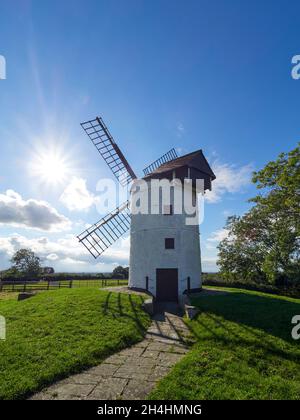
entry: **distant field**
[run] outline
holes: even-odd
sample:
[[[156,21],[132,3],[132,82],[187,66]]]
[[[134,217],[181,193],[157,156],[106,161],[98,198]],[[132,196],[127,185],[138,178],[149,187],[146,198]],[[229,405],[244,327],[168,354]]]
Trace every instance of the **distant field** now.
[[[223,288],[232,291],[225,295],[214,295],[195,298],[193,302],[200,310],[199,315],[188,324],[197,341],[191,350],[158,385],[151,395],[150,399],[187,399],[191,400],[222,399],[300,399],[300,342],[292,339],[291,334],[292,327],[291,320],[294,315],[300,314],[300,300],[257,292]]]
[[[83,287],[89,287],[98,288],[115,286],[128,284],[128,280],[114,279],[90,279],[88,280],[54,280],[49,282],[45,281],[35,282],[26,282],[19,284],[18,283],[12,284],[6,284],[3,282],[1,288],[0,286],[0,291],[4,292],[19,291],[28,291],[53,289],[62,288],[68,288],[71,286],[72,288]]]
[[[0,340],[0,399],[13,399],[24,398],[33,392],[54,381],[65,377],[72,373],[79,372],[86,368],[100,363],[105,357],[142,339],[146,330],[150,323],[149,316],[141,309],[142,297],[134,295],[115,293],[82,287],[73,289],[64,289],[42,292],[29,299],[17,303],[14,293],[7,294],[9,298],[0,300],[0,314],[6,318],[7,328],[5,341]]]
[[[223,278],[220,273],[202,273],[202,283],[204,287],[222,287],[238,289],[251,290],[260,292],[273,294],[285,296],[293,298],[300,298],[300,287],[299,282],[295,281],[294,284],[284,285],[277,285],[271,284],[261,283],[250,281],[240,281],[236,280],[228,281]]]
[[[18,295],[18,293],[10,292],[0,292],[0,300],[5,300],[12,299],[16,300]]]

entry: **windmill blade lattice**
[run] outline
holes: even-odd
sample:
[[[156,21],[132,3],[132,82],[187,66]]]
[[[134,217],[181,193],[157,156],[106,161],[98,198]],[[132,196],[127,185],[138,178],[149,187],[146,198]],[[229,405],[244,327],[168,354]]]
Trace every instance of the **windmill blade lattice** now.
[[[178,156],[174,148],[172,148],[172,149],[155,161],[148,166],[144,169],[143,170],[145,176],[150,174],[151,173],[156,169],[163,164],[168,162],[177,158]]]
[[[95,119],[81,123],[82,128],[83,128],[111,170],[122,186],[128,185],[136,176],[134,172],[127,161],[125,157],[114,140],[108,129],[101,118],[97,117]]]
[[[127,201],[83,232],[77,237],[79,240],[93,256],[95,259],[99,256],[108,248],[129,230],[130,226],[131,216],[129,208],[129,201]]]

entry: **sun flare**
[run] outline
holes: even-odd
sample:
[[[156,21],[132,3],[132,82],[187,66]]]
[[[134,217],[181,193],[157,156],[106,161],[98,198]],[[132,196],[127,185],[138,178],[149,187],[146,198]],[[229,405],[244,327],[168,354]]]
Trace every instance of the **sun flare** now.
[[[36,155],[33,160],[31,164],[31,169],[32,175],[38,178],[40,182],[53,185],[58,184],[64,182],[69,172],[69,167],[68,163],[66,159],[60,151],[54,150],[44,150]]]

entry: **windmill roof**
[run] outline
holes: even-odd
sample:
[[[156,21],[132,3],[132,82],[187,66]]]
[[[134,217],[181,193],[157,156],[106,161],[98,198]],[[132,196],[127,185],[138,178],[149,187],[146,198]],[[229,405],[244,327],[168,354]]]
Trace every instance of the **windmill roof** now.
[[[145,177],[146,178],[153,176],[154,174],[158,174],[171,171],[172,170],[177,169],[181,167],[186,166],[194,168],[204,173],[209,175],[214,180],[216,177],[206,159],[201,149],[172,160],[163,164],[156,169]]]

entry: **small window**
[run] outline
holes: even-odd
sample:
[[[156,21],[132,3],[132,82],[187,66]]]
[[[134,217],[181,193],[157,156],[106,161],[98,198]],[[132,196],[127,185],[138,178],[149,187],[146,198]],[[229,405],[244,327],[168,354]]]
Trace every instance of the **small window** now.
[[[174,238],[165,238],[165,249],[174,249],[175,247],[175,243]]]
[[[171,205],[164,205],[163,208],[163,214],[166,215],[172,215],[173,213],[173,206]]]

